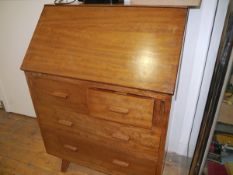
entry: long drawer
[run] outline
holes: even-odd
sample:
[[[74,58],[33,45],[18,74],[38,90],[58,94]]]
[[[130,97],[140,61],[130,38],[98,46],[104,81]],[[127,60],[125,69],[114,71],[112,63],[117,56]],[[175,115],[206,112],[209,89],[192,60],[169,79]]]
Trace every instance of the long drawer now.
[[[145,158],[139,158],[129,154],[121,152],[112,148],[102,146],[98,143],[91,140],[87,141],[87,140],[76,137],[76,134],[70,133],[69,134],[55,130],[48,129],[43,127],[41,127],[43,137],[44,137],[47,152],[51,154],[59,157],[63,159],[78,163],[82,165],[91,167],[104,172],[113,174],[118,175],[154,175],[156,170],[157,164],[157,160],[149,160]]]
[[[49,109],[46,105],[41,104],[37,104],[37,111],[39,114],[38,118],[41,126],[46,125],[57,130],[61,130],[67,133],[76,133],[77,137],[82,138],[88,140],[92,140],[101,144],[105,146],[110,147],[141,157],[153,160],[157,158],[160,141],[160,130],[151,130],[129,126],[124,125],[108,121],[101,120],[82,114],[69,111],[50,105]]]

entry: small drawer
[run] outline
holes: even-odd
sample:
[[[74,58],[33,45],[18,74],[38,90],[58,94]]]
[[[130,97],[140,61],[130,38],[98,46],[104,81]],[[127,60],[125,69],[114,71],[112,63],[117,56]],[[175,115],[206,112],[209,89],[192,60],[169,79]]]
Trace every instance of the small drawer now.
[[[133,126],[121,125],[123,124],[113,122],[100,120],[96,118],[83,114],[67,111],[61,108],[55,107],[48,107],[41,104],[37,106],[38,118],[41,126],[48,126],[48,128],[52,128],[55,130],[61,130],[68,133],[76,133],[76,136],[88,140],[92,140],[98,142],[103,145],[107,147],[112,147],[127,153],[128,152],[135,155],[139,157],[147,157],[147,159],[154,159],[155,156],[157,156],[160,142],[161,135],[160,130],[155,129],[151,130],[142,128],[138,128]]]
[[[45,145],[47,152],[51,154],[67,160],[73,162],[75,162],[82,165],[91,167],[97,170],[102,171],[108,173],[119,175],[154,175],[156,170],[157,163],[157,159],[150,160],[143,158],[138,158],[133,155],[126,153],[121,152],[112,148],[104,147],[97,142],[83,140],[79,138],[74,134],[70,133],[69,134],[59,131],[48,129],[42,127],[42,134],[45,141]]]
[[[36,99],[35,101],[36,105],[41,103],[46,105],[49,106],[57,106],[61,107],[66,108],[72,111],[84,113],[87,113],[86,97],[86,93],[87,89],[84,85],[76,84],[74,84],[57,80],[50,79],[42,76],[36,76],[30,78],[30,82],[32,86],[32,90],[33,94]]]
[[[89,115],[99,118],[107,120],[135,126],[146,128],[150,128],[152,127],[152,123],[154,103],[154,99],[149,98],[145,98],[137,96],[117,94],[117,93],[100,90],[93,89],[89,89],[88,92],[88,105]]]

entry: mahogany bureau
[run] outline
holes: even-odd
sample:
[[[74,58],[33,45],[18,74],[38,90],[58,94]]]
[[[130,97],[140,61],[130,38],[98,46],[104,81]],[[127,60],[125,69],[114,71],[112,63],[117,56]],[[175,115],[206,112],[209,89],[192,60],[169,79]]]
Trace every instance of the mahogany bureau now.
[[[70,161],[113,175],[161,175],[163,167],[165,141],[168,123],[171,100],[175,87],[184,30],[186,21],[187,8],[174,8],[127,6],[58,6],[46,5],[39,20],[21,68],[25,71],[26,76],[46,149],[48,153],[61,158],[62,162],[61,170],[66,171]]]

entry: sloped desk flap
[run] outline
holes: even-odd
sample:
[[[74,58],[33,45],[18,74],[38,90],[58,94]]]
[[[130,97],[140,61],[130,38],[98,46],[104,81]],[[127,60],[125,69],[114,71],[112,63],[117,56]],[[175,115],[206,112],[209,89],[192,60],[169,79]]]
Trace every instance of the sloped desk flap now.
[[[186,21],[187,9],[183,8],[169,8],[118,6],[49,6],[45,6],[40,18],[21,68],[26,71],[38,72],[104,83],[171,94],[173,94],[174,90],[181,49],[184,30]]]

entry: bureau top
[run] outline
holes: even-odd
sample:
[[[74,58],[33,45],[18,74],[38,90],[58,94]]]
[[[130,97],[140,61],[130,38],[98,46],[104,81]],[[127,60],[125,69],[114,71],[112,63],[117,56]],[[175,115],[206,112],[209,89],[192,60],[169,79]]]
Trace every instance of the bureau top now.
[[[26,71],[38,72],[104,83],[160,92],[173,95],[175,84],[186,19],[187,9],[183,8],[134,7],[120,6],[45,6],[33,36],[21,68]]]

